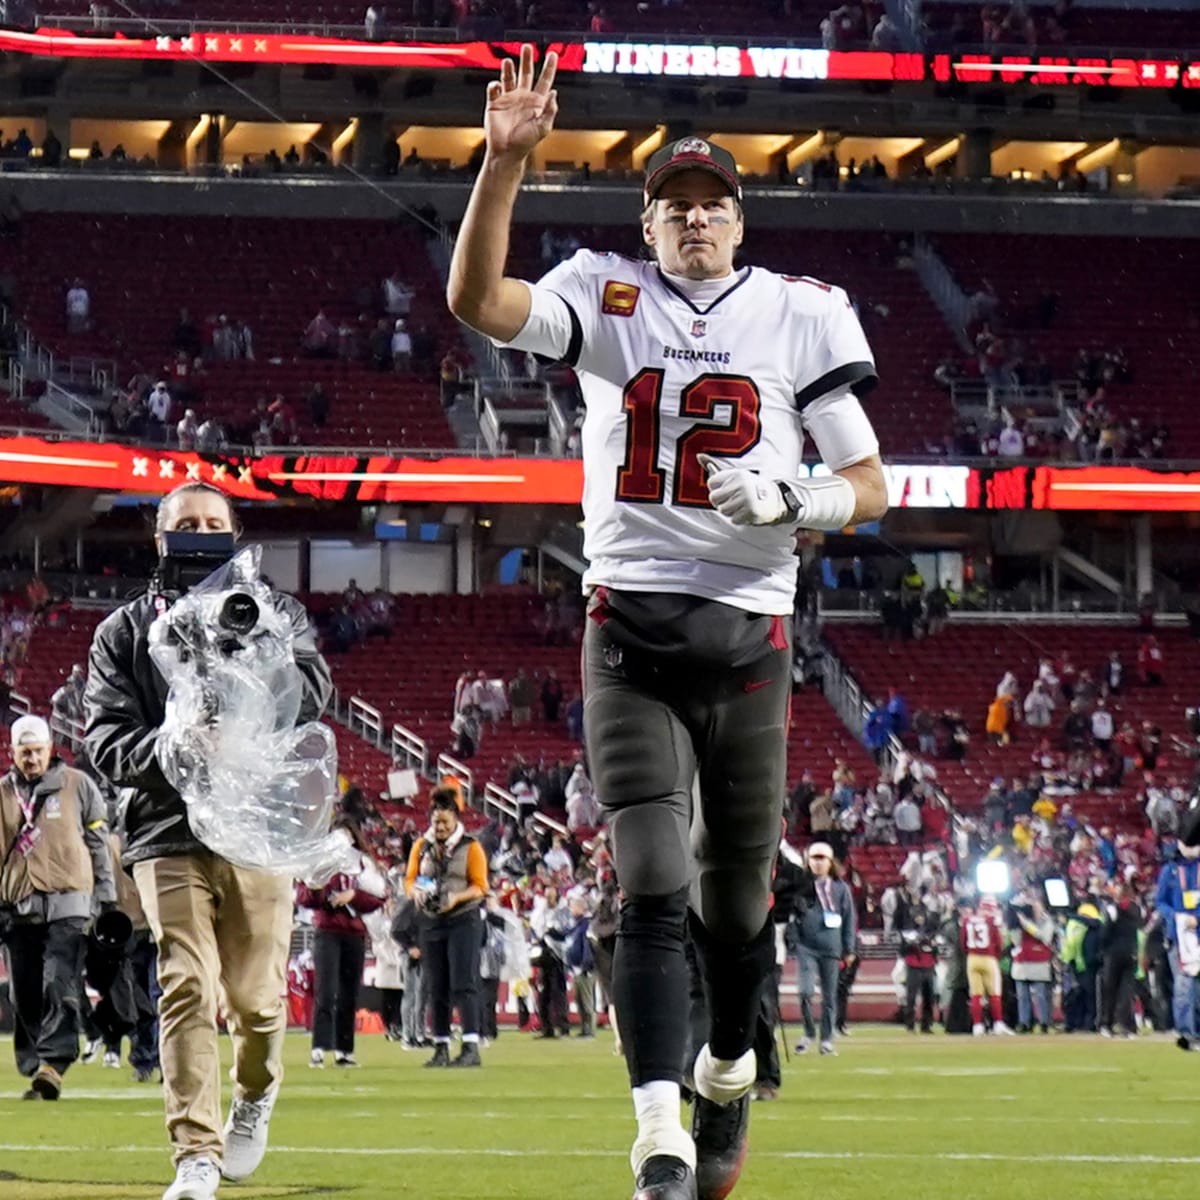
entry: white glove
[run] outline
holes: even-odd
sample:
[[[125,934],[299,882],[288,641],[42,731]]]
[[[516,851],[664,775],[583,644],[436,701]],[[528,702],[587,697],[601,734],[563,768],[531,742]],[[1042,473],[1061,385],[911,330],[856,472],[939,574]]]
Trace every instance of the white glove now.
[[[778,483],[763,477],[751,470],[730,465],[705,454],[700,454],[696,457],[706,472],[710,501],[717,512],[737,525],[763,526],[778,523],[786,516],[786,507]]]

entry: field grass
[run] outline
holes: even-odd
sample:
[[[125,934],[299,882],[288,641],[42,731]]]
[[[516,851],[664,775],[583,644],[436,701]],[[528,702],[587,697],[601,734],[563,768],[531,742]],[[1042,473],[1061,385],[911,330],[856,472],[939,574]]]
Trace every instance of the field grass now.
[[[817,1194],[824,1200],[1019,1200],[1048,1197],[1194,1199],[1200,1155],[1192,1113],[1200,1095],[1200,1056],[1182,1054],[1163,1036],[1128,1042],[1064,1036],[1000,1039],[914,1037],[883,1027],[858,1027],[837,1058],[792,1057],[778,1102],[755,1105],[750,1159],[736,1194],[741,1200],[787,1200]],[[406,1053],[377,1036],[360,1039],[361,1070],[307,1070],[307,1040],[288,1037],[288,1078],[272,1126],[272,1149],[253,1181],[220,1189],[224,1198],[333,1196],[348,1200],[414,1196],[426,1200],[561,1200],[624,1200],[632,1191],[626,1156],[633,1129],[621,1065],[608,1040],[540,1042],[508,1031],[488,1050],[482,1071],[424,1071],[425,1053]],[[8,1044],[0,1044],[0,1200],[152,1200],[171,1178],[157,1087],[132,1084],[127,1071],[75,1066],[59,1104],[23,1103]]]

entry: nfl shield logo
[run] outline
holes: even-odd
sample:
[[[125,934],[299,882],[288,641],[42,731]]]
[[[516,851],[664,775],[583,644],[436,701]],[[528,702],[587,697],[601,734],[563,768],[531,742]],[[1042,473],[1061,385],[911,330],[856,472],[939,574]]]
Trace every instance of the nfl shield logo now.
[[[692,322],[690,333],[691,337],[701,337],[705,336],[707,329],[707,322],[702,319],[697,319]]]

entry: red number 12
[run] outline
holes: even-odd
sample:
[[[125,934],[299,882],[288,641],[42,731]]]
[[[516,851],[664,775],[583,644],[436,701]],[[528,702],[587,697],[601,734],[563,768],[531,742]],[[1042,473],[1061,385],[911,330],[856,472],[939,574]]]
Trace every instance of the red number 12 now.
[[[709,507],[705,473],[696,456],[702,453],[724,458],[737,458],[749,452],[761,437],[760,398],[756,384],[746,376],[707,374],[698,377],[682,390],[679,415],[711,421],[717,405],[728,404],[732,412],[727,423],[694,425],[677,439],[672,503],[677,506]],[[623,391],[623,406],[626,413],[626,455],[617,475],[616,499],[633,503],[663,503],[667,472],[658,465],[661,440],[661,402],[665,372],[659,368],[647,368],[638,373]]]

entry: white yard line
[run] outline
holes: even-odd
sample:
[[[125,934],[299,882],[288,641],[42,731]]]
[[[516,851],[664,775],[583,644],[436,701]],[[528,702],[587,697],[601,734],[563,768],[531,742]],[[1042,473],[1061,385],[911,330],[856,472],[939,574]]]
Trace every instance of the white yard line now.
[[[1079,1154],[1029,1154],[932,1152],[815,1151],[753,1151],[753,1158],[825,1161],[900,1161],[993,1162],[1019,1164],[1174,1165],[1192,1167],[1200,1165],[1200,1156],[1183,1156]],[[625,1159],[625,1151],[601,1149],[577,1149],[442,1147],[360,1147],[272,1146],[272,1154],[328,1156],[335,1157],[409,1157],[422,1156],[457,1157],[542,1158],[555,1159],[580,1158]],[[91,1146],[48,1144],[0,1144],[1,1153],[94,1153],[163,1156],[166,1146]]]

